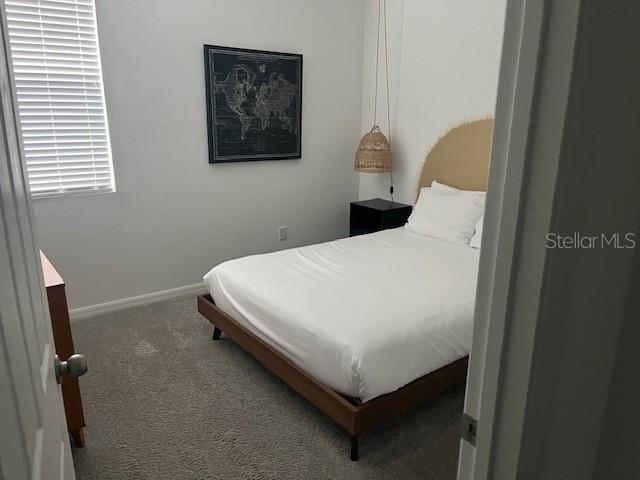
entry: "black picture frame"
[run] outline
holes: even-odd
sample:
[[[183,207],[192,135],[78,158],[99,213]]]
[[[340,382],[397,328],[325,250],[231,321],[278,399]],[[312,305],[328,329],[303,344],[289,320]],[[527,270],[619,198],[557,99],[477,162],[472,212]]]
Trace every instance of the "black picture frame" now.
[[[204,53],[209,159],[209,163],[221,163],[254,161],[300,159],[302,150],[302,54],[266,51],[211,45],[204,44]],[[263,91],[274,92],[276,99],[271,102],[282,105],[277,114],[270,108],[265,108],[257,98]],[[266,90],[259,90],[253,83],[259,78]],[[234,83],[228,85],[231,75],[235,75]],[[231,95],[233,108],[228,100]],[[225,81],[219,79],[226,74]],[[257,111],[260,107],[262,114]]]

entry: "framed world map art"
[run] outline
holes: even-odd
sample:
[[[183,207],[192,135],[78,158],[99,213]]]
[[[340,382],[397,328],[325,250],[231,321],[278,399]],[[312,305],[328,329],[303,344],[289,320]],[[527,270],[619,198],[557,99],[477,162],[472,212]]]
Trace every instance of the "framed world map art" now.
[[[296,159],[301,157],[302,59],[303,55],[204,45],[204,50],[209,156],[209,163],[267,160]]]

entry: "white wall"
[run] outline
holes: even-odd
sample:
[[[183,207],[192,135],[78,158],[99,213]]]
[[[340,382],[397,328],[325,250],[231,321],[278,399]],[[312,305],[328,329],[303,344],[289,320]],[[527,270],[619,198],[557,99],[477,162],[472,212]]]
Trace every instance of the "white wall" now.
[[[117,193],[78,197],[36,200],[35,205],[41,246],[67,281],[71,307],[78,307],[196,283],[211,266],[233,257],[337,238],[348,234],[348,202],[357,198],[357,175],[352,171],[353,153],[358,136],[361,113],[363,1],[233,0],[97,0],[97,12],[117,189]],[[301,160],[208,165],[202,48],[204,43],[299,53],[304,54],[303,123],[303,155]],[[277,227],[289,226],[289,241],[278,242]]]
[[[395,200],[408,203],[414,203],[419,174],[426,154],[442,133],[464,120],[492,116],[494,112],[506,0],[387,0],[390,70],[392,145],[394,153]],[[362,133],[372,126],[377,0],[366,0]],[[388,198],[389,176],[385,174],[360,174],[359,195],[361,199],[376,197]],[[379,90],[378,116],[386,134],[386,95],[384,89]],[[384,70],[380,68],[379,84],[384,87]]]

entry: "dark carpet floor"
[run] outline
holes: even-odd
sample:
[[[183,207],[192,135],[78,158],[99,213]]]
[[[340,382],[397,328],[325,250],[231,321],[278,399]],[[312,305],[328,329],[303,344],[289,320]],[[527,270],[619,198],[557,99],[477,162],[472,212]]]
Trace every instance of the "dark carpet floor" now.
[[[454,480],[456,475],[458,445],[456,425],[463,405],[463,388],[454,389],[383,427],[360,436],[360,461],[352,463],[348,457],[349,439],[343,431],[228,339],[212,342],[210,324],[196,312],[195,298],[145,306],[73,323],[76,350],[88,356],[89,371],[81,380],[86,420],[87,447],[73,450],[78,480],[141,479],[157,480],[200,479],[425,479]]]

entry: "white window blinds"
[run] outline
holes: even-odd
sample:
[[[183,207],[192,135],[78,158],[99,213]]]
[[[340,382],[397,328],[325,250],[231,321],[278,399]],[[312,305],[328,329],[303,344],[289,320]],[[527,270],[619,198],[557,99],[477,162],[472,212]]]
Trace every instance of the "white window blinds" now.
[[[4,0],[5,4],[23,141],[31,192],[33,197],[92,191],[107,191],[115,189],[101,69],[94,0]]]

